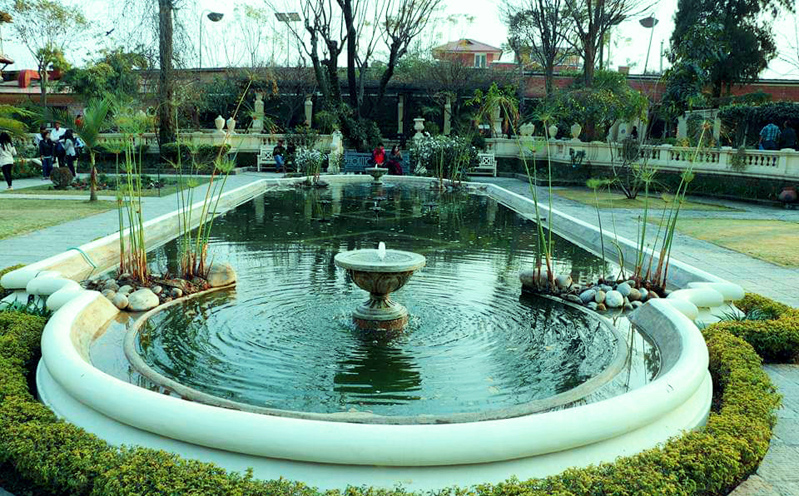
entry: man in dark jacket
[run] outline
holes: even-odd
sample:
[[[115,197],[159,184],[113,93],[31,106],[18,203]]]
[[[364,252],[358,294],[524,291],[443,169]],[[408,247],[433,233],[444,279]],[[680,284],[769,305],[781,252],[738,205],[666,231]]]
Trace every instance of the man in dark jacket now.
[[[795,130],[790,127],[789,121],[785,120],[783,130],[780,135],[780,149],[796,149],[796,142],[797,138]]]

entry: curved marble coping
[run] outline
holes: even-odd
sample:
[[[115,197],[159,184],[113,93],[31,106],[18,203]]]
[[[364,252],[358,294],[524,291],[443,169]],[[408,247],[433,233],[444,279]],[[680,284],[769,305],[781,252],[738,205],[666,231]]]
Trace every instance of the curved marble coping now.
[[[411,252],[398,250],[386,250],[384,256],[380,258],[380,252],[376,249],[361,249],[342,252],[335,255],[334,260],[335,264],[340,267],[345,269],[360,272],[395,273],[411,272],[420,269],[426,265],[426,259],[423,255]]]
[[[681,344],[668,370],[648,385],[611,399],[562,410],[500,420],[438,425],[393,425],[338,423],[264,415],[209,406],[159,394],[111,377],[94,368],[78,350],[117,311],[100,293],[86,292],[69,301],[48,322],[42,338],[43,362],[53,378],[71,397],[111,419],[159,435],[197,445],[263,457],[332,464],[419,467],[485,463],[529,457],[571,449],[618,437],[649,425],[683,405],[697,393],[707,375],[708,355],[704,340],[694,324],[674,308],[659,300],[647,303],[648,311],[660,316],[658,325],[669,327],[672,335]],[[673,435],[694,425],[672,425]]]
[[[598,374],[585,382],[567,391],[545,398],[506,408],[482,411],[477,413],[462,413],[445,415],[389,416],[376,415],[364,412],[317,413],[285,410],[258,406],[229,400],[208,394],[180,383],[160,373],[148,365],[136,350],[136,343],[142,328],[150,318],[169,307],[216,290],[211,290],[167,303],[142,315],[126,332],[123,345],[125,354],[132,367],[140,374],[159,386],[174,392],[182,398],[212,406],[260,414],[318,421],[400,425],[464,423],[513,418],[532,414],[565,406],[580,400],[612,380],[624,367],[627,362],[628,352],[625,339],[609,320],[582,307],[551,297],[547,298],[585,313],[594,315],[602,326],[612,334],[616,341],[615,356],[609,365]]]

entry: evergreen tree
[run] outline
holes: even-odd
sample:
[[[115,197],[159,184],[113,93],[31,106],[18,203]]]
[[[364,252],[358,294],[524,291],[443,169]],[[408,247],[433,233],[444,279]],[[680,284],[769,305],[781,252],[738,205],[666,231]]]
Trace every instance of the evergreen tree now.
[[[692,63],[704,69],[714,97],[719,97],[724,93],[729,94],[733,84],[742,84],[756,79],[759,75],[777,55],[777,48],[771,27],[773,20],[782,9],[793,11],[793,2],[789,0],[679,0],[675,20],[675,28],[671,38],[671,61],[676,64],[682,62]]]

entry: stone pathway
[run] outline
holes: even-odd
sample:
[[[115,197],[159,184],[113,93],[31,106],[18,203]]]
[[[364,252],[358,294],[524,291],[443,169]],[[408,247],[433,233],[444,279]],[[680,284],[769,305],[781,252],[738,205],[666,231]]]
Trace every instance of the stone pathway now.
[[[22,263],[27,264],[35,262],[108,235],[118,230],[118,212],[114,209],[107,212],[75,220],[16,237],[0,240],[0,268]],[[149,220],[173,211],[177,208],[176,193],[168,196],[143,198],[145,220]],[[281,176],[273,173],[249,174],[248,173],[229,176],[224,189],[231,190],[264,178],[276,178]],[[31,195],[18,195],[0,195],[0,198],[24,198]],[[206,185],[199,185],[197,190],[205,192]],[[36,195],[35,198],[49,198],[49,196]],[[41,184],[40,179],[26,181],[37,181],[36,185]],[[59,196],[58,199],[71,198]],[[195,198],[201,198],[195,193]],[[85,195],[79,199],[86,199]]]
[[[799,366],[779,364],[780,365],[766,365],[765,369],[783,396],[783,407],[778,413],[778,421],[774,430],[769,451],[756,472],[733,492],[730,496],[799,496],[799,446]]]

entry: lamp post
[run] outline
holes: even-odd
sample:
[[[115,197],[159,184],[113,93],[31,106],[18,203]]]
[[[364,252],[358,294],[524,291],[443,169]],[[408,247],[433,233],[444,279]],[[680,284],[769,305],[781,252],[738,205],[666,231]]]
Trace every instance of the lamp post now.
[[[643,72],[645,76],[648,66],[648,61],[650,54],[652,41],[654,32],[654,28],[660,21],[651,14],[647,17],[639,20],[639,22],[644,28],[651,29],[650,38],[646,57],[645,66]]]
[[[289,22],[297,22],[301,20],[300,15],[296,12],[276,12],[275,15],[278,21],[286,24],[286,34],[287,38],[286,49],[286,68],[290,65],[289,38],[290,34],[290,29]]]
[[[203,15],[207,12],[207,17],[210,21],[214,22],[218,22],[223,18],[224,14],[222,13],[214,12],[207,9],[202,11],[200,16],[199,33],[199,68],[202,69],[202,34],[203,30],[202,23]]]

